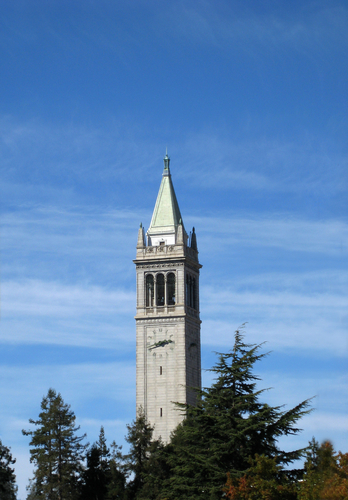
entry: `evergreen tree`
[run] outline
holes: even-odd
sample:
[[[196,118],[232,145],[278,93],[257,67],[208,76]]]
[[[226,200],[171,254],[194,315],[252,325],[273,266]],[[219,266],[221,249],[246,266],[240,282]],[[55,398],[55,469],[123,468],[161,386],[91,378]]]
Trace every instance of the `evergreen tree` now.
[[[144,498],[141,492],[144,486],[145,478],[149,474],[151,466],[151,457],[155,457],[157,449],[163,446],[160,441],[152,440],[153,428],[147,421],[144,411],[140,408],[136,419],[131,425],[127,425],[128,433],[125,440],[130,444],[129,454],[124,457],[124,469],[127,475],[132,477],[127,486],[127,498],[131,499],[138,498]],[[146,498],[150,498],[148,495]]]
[[[161,440],[155,440],[150,443],[148,454],[148,460],[143,465],[143,470],[141,475],[143,482],[141,489],[138,490],[136,497],[137,500],[153,500],[162,499],[162,490],[164,481],[169,477],[170,469],[168,461],[168,455],[167,450]]]
[[[309,445],[305,467],[305,473],[299,489],[298,500],[346,500],[348,497],[348,454],[343,454],[340,452],[336,454],[330,441],[324,441],[321,445],[313,438]]]
[[[38,492],[37,490],[36,483],[33,479],[29,479],[29,484],[26,488],[27,492],[28,492],[26,500],[41,500],[39,499],[43,497],[42,496],[40,497]]]
[[[82,480],[80,499],[83,500],[104,500],[106,497],[108,481],[109,480],[108,471],[103,468],[101,462],[101,452],[97,445],[94,443],[88,451],[86,456],[87,462],[86,467],[81,476],[81,482]]]
[[[217,376],[211,387],[200,391],[197,407],[179,405],[186,413],[186,417],[173,434],[169,459],[171,474],[169,480],[165,481],[165,497],[172,499],[220,499],[222,488],[226,481],[226,474],[230,473],[232,477],[240,476],[249,466],[249,457],[253,457],[257,454],[276,459],[277,464],[286,465],[302,456],[304,449],[287,452],[280,450],[276,444],[280,436],[297,434],[300,430],[296,425],[297,421],[308,412],[309,400],[304,401],[289,411],[260,402],[260,397],[264,391],[256,389],[257,376],[252,371],[254,364],[266,355],[258,353],[262,345],[249,345],[244,343],[242,332],[236,331],[233,350],[226,354],[219,354],[218,363],[210,370]]]
[[[324,485],[324,487],[321,493],[322,500],[348,500],[348,453],[343,453],[339,452],[335,456],[336,466],[333,474],[328,477]]]
[[[125,477],[120,469],[118,459],[120,456],[119,449],[115,443],[112,444],[113,451],[112,458],[109,447],[107,447],[104,429],[102,425],[99,436],[98,441],[91,446],[86,455],[87,462],[86,467],[81,476],[81,487],[80,500],[112,500],[123,499],[125,487]],[[117,450],[115,455],[114,450]]]
[[[122,500],[126,498],[125,494],[126,488],[126,475],[123,464],[123,456],[121,452],[122,447],[118,446],[114,440],[111,444],[111,458],[109,462],[110,470],[110,480],[108,484],[107,500]]]
[[[3,445],[0,439],[0,500],[15,500],[16,496],[17,488],[15,482],[16,478],[14,472],[14,470],[11,466],[15,463],[16,459],[13,459],[9,448]]]
[[[111,455],[110,450],[107,446],[104,428],[102,425],[100,431],[99,435],[98,440],[96,443],[96,445],[99,451],[100,458],[99,460],[100,464],[100,468],[106,475],[109,471],[110,469],[110,463],[109,465]]]
[[[80,428],[75,426],[76,418],[69,405],[65,404],[60,394],[50,388],[48,393],[41,402],[41,411],[37,420],[29,419],[30,423],[36,426],[35,430],[22,431],[24,435],[31,436],[30,447],[30,461],[35,464],[34,479],[32,485],[32,491],[36,498],[48,500],[73,500],[77,495],[79,478],[81,473],[83,456],[86,446],[81,443],[85,437],[75,435]]]
[[[291,481],[287,475],[276,462],[276,458],[270,458],[263,455],[262,456],[256,455],[254,459],[250,459],[250,467],[243,476],[238,478],[232,477],[228,473],[228,479],[224,491],[226,500],[297,500],[297,487],[296,483]]]

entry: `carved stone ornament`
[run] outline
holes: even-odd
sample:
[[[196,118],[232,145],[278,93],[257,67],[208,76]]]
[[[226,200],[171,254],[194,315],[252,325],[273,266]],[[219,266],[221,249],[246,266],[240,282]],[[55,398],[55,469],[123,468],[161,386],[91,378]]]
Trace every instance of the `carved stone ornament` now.
[[[136,322],[140,322],[146,325],[150,324],[167,323],[176,323],[180,322],[180,323],[185,321],[185,318],[183,317],[169,317],[165,318],[160,318],[146,319],[136,318]]]
[[[183,266],[185,264],[182,262],[177,262],[179,263],[173,262],[169,262],[171,263],[161,264],[154,264],[150,263],[142,264],[137,264],[136,269],[150,270],[155,269],[162,269],[175,270],[175,268]]]

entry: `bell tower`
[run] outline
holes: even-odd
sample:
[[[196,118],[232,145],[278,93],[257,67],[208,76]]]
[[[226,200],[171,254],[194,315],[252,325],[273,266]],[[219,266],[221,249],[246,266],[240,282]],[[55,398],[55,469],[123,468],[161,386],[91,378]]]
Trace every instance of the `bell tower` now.
[[[201,362],[199,296],[199,271],[202,266],[199,263],[195,228],[189,237],[185,230],[173,185],[169,168],[170,160],[166,153],[162,178],[149,229],[146,234],[141,224],[139,228],[135,263],[136,267],[137,311],[135,318],[136,322],[136,400],[137,410],[142,407],[149,422],[155,426],[154,438],[162,437],[163,442],[168,442],[171,433],[182,420],[183,416],[176,406],[176,402],[194,405],[196,400],[195,388],[201,388]]]

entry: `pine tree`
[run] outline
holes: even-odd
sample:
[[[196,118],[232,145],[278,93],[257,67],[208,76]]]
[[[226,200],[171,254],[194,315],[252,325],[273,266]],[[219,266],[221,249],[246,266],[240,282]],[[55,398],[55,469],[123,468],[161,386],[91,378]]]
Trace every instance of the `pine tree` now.
[[[76,432],[81,428],[75,425],[76,418],[69,405],[65,404],[60,394],[50,388],[48,393],[41,402],[41,411],[37,420],[29,419],[29,423],[37,426],[35,430],[22,431],[24,435],[31,436],[30,447],[30,461],[35,464],[34,479],[32,483],[32,488],[37,498],[52,500],[71,500],[76,497],[78,489],[78,482],[82,467],[83,456],[86,446],[81,443],[86,435],[77,436]]]
[[[199,401],[196,407],[180,405],[186,413],[186,418],[174,432],[171,444],[172,450],[169,456],[171,475],[165,486],[165,496],[172,499],[183,498],[188,499],[220,499],[222,488],[226,481],[226,474],[230,473],[232,477],[238,476],[249,468],[249,457],[255,458],[256,454],[276,459],[277,464],[286,465],[302,456],[304,449],[287,452],[278,449],[277,442],[280,436],[297,434],[300,430],[296,425],[297,421],[308,412],[309,400],[304,401],[289,411],[260,402],[260,397],[265,390],[256,390],[256,383],[259,379],[252,371],[254,364],[267,355],[259,353],[261,346],[244,344],[242,332],[236,331],[233,350],[226,354],[220,353],[217,363],[211,370],[217,378],[211,387],[200,390]]]
[[[101,470],[105,473],[108,473],[110,469],[109,461],[111,456],[110,449],[107,447],[105,433],[104,428],[102,425],[100,431],[99,435],[98,440],[96,443],[96,445],[99,451],[100,457],[100,466]]]
[[[250,467],[243,476],[238,478],[232,477],[228,473],[228,479],[224,491],[226,500],[297,500],[297,484],[289,479],[287,475],[276,462],[276,458],[270,458],[263,455],[262,456],[256,455],[254,459],[250,459]]]
[[[143,491],[146,476],[149,476],[151,468],[155,461],[156,452],[159,448],[163,448],[161,441],[152,439],[153,432],[153,428],[147,421],[144,411],[140,408],[136,419],[131,425],[127,425],[128,433],[125,440],[130,444],[129,454],[124,456],[124,469],[128,476],[132,477],[127,486],[127,498],[131,499],[138,498],[144,498],[148,499],[153,498]]]
[[[101,467],[101,452],[97,445],[94,443],[87,452],[86,459],[87,462],[86,467],[81,476],[81,482],[82,480],[80,498],[82,500],[104,500],[106,497],[108,480],[107,471]]]
[[[114,440],[111,444],[111,458],[109,462],[110,470],[110,480],[108,484],[107,500],[122,500],[126,498],[126,473],[123,464],[124,458],[122,454],[122,447],[117,445]]]
[[[102,425],[100,432],[99,437],[97,442],[93,444],[87,452],[86,458],[87,462],[86,467],[81,476],[81,487],[80,500],[110,500],[123,499],[125,484],[125,477],[116,463],[115,457],[121,457],[118,453],[118,448],[116,444],[112,442],[113,453],[111,457],[110,449],[107,447],[104,429]],[[115,455],[115,449],[117,450]]]
[[[41,496],[39,496],[39,494],[37,490],[36,481],[35,483],[34,479],[29,479],[29,483],[26,488],[27,492],[28,492],[26,500],[38,500],[43,497]]]
[[[162,489],[164,481],[169,477],[170,468],[168,462],[166,448],[161,440],[153,440],[150,444],[148,451],[147,460],[143,465],[143,469],[141,474],[142,480],[142,484],[141,489],[138,490],[136,497],[137,500],[153,500],[162,499]]]
[[[298,496],[299,500],[346,500],[348,497],[348,453],[335,453],[332,443],[328,441],[324,441],[321,445],[313,438],[309,445],[305,467],[305,473],[301,482]]]
[[[17,488],[15,483],[16,479],[12,465],[17,461],[13,458],[9,448],[3,445],[0,439],[0,500],[15,500],[16,496]]]

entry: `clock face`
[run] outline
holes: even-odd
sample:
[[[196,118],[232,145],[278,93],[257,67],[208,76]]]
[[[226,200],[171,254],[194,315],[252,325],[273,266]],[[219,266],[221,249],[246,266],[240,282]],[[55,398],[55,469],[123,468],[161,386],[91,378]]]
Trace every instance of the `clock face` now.
[[[174,334],[169,332],[168,328],[160,328],[154,329],[147,335],[147,350],[152,351],[158,350],[158,352],[169,349],[174,349],[175,342],[174,341]]]

